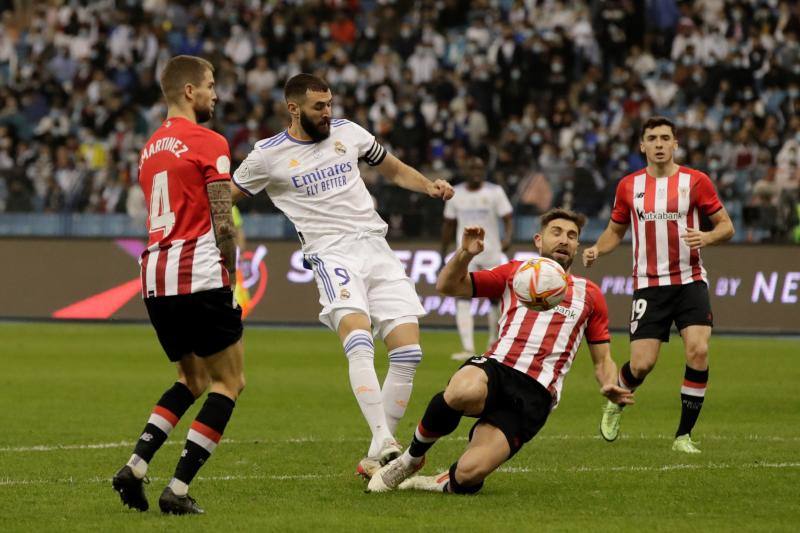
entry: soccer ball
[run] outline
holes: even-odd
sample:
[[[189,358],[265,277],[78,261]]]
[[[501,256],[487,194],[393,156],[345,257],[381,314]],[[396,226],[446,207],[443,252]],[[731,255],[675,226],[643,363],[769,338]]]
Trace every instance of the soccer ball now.
[[[517,270],[513,279],[513,290],[520,303],[531,310],[540,311],[546,311],[558,305],[563,299],[567,291],[568,283],[567,275],[559,263],[549,258],[540,257],[527,260]]]

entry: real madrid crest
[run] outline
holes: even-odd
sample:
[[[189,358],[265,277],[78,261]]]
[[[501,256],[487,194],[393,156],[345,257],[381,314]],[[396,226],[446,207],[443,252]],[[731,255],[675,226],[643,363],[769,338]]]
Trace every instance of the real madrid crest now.
[[[345,154],[347,150],[344,144],[341,142],[337,140],[334,144],[334,148],[335,152],[339,155],[343,155]]]
[[[350,293],[346,288],[342,288],[340,292],[340,295],[341,299],[349,299],[350,297]]]

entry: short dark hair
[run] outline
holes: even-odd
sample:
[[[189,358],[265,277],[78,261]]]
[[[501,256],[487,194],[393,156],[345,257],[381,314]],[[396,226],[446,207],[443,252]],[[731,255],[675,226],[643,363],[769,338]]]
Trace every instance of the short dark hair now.
[[[557,208],[552,208],[540,216],[540,232],[544,231],[551,221],[558,219],[564,219],[572,221],[577,225],[579,234],[586,223],[587,219],[585,215],[569,209],[561,207],[555,207]]]
[[[206,71],[214,72],[214,66],[208,61],[199,57],[187,55],[179,55],[173,57],[168,61],[163,70],[160,79],[160,83],[162,91],[168,103],[178,103],[183,93],[184,88],[187,83],[198,86],[203,82]]]
[[[668,126],[671,130],[673,137],[677,138],[677,128],[675,124],[669,119],[663,116],[653,116],[643,123],[641,129],[640,134],[640,138],[644,140],[645,131],[648,129],[652,129],[661,126]]]
[[[284,95],[286,100],[298,100],[304,98],[308,90],[316,92],[326,92],[331,89],[324,80],[311,74],[305,73],[301,73],[294,76],[288,80],[284,88]]]

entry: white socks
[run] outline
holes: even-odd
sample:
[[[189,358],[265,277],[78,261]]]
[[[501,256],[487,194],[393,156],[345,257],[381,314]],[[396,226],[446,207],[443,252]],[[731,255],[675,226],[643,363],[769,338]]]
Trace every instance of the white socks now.
[[[456,324],[461,340],[463,351],[475,354],[473,334],[474,324],[471,307],[471,300],[458,299],[456,303]]]
[[[134,453],[130,458],[127,464],[132,470],[135,477],[139,479],[144,478],[147,472],[148,468],[148,463]]]
[[[346,338],[344,342],[344,350],[349,362],[349,376],[352,389],[363,415],[369,426],[373,436],[373,441],[381,443],[388,438],[394,438],[388,427],[383,404],[380,385],[374,367],[374,346],[371,334],[365,330],[354,330]]]
[[[184,496],[188,493],[188,489],[189,485],[173,477],[168,486],[173,492],[177,496]]]
[[[389,352],[389,368],[382,389],[382,400],[389,431],[394,434],[400,420],[405,414],[413,387],[413,380],[417,366],[422,358],[422,352],[419,343],[396,348]],[[381,442],[373,439],[368,454],[372,457],[376,456],[380,450]]]

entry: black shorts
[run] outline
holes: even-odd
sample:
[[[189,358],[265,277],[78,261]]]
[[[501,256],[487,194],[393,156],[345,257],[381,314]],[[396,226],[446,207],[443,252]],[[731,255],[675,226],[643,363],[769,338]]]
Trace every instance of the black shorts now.
[[[504,433],[511,449],[510,457],[517,453],[523,445],[534,437],[544,425],[551,410],[553,398],[547,389],[530,376],[494,360],[478,356],[466,361],[463,366],[475,366],[481,368],[488,376],[488,392],[483,411],[470,432],[470,440],[478,424],[484,422],[496,427]]]
[[[658,339],[664,342],[669,342],[670,330],[673,321],[679,331],[690,325],[700,325],[713,326],[713,318],[711,310],[707,284],[702,281],[696,281],[688,284],[645,288],[634,291],[633,296],[630,326],[630,339]]]
[[[193,353],[200,357],[206,357],[219,352],[235,343],[241,338],[243,330],[240,307],[234,308],[231,289],[226,287],[189,294],[148,298],[144,299],[147,310],[160,342],[170,361],[177,362],[185,355]]]

